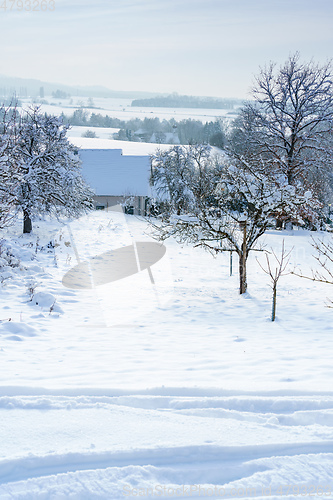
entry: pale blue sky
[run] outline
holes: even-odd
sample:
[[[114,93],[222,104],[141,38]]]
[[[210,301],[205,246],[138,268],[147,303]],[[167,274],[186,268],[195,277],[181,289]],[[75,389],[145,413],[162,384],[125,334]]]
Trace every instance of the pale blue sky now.
[[[55,0],[55,11],[38,12],[18,10],[19,3],[7,0],[7,10],[0,9],[0,35],[2,42],[0,73],[8,75],[76,85],[102,85],[115,90],[144,90],[160,92],[177,92],[186,94],[234,97],[245,97],[259,67],[272,60],[281,63],[293,52],[300,51],[302,59],[313,59],[322,63],[332,58],[333,38],[333,0],[81,0]],[[41,0],[31,0],[31,5],[41,5]],[[29,0],[23,0],[24,7],[29,8]]]

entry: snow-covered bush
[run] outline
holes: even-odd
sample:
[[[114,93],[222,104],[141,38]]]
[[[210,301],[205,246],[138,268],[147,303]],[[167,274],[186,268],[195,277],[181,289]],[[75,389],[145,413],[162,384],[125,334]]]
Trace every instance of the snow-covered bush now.
[[[0,270],[6,267],[10,267],[15,268],[20,266],[20,259],[14,255],[13,251],[10,245],[6,240],[2,239],[1,241],[0,239]]]

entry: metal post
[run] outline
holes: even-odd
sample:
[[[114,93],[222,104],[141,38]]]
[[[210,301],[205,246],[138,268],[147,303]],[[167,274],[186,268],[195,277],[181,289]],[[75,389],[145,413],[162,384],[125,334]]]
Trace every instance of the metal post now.
[[[239,263],[240,269],[239,267],[240,283],[240,294],[245,293],[247,288],[246,277],[246,262],[247,240],[246,242],[247,236],[247,223],[246,218],[244,218],[239,221],[239,225],[242,232],[243,230],[243,240],[241,248],[241,255],[239,256],[240,260]]]

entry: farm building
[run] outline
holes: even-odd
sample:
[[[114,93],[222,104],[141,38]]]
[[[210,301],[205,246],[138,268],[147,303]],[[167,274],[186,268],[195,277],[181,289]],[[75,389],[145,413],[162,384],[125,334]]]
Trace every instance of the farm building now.
[[[83,176],[95,193],[94,200],[96,209],[106,209],[117,204],[126,202],[126,212],[132,214],[145,215],[146,213],[148,200],[151,195],[149,182],[150,172],[150,161],[148,155],[136,156],[138,155],[123,155],[122,149],[83,149],[79,149],[79,154],[82,161],[82,172]]]

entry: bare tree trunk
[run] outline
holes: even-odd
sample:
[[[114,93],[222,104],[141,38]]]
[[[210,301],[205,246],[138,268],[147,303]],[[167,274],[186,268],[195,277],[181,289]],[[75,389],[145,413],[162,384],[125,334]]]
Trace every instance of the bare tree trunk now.
[[[277,288],[276,283],[274,283],[273,288],[273,292],[272,309],[272,315],[271,320],[274,321],[275,321],[276,313],[276,304],[277,292]]]
[[[27,209],[23,209],[23,214],[24,218],[23,225],[23,233],[31,233],[32,229],[32,223],[30,213]]]
[[[283,227],[283,221],[280,219],[276,219],[276,229],[282,229]]]
[[[240,294],[246,293],[247,289],[246,268],[246,253],[242,252],[239,256],[239,268],[240,288]]]

